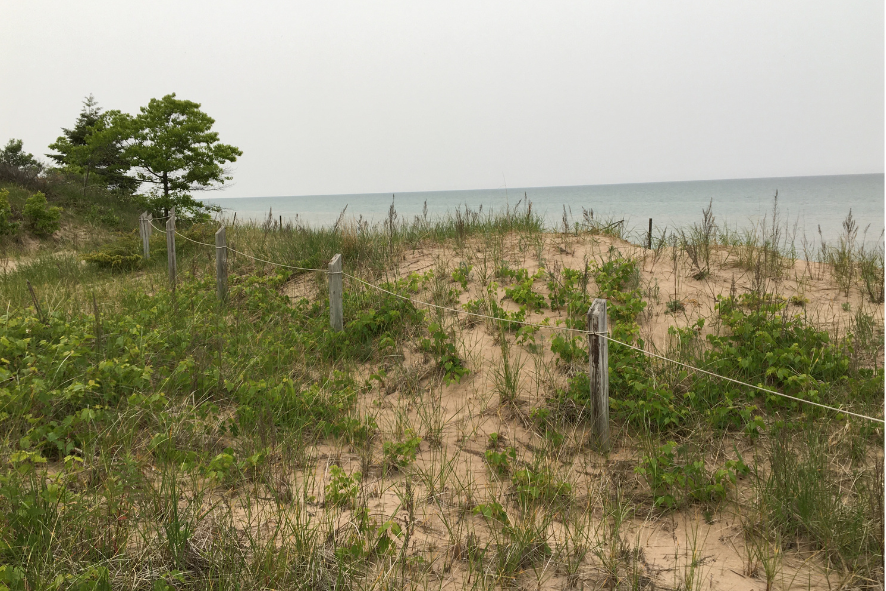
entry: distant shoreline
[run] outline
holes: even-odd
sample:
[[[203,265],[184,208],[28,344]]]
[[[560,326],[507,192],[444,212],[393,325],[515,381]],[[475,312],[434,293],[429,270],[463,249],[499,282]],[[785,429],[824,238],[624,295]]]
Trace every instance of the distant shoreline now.
[[[701,210],[711,202],[716,222],[734,228],[745,228],[770,218],[776,192],[780,216],[808,238],[817,240],[819,226],[826,241],[837,239],[843,221],[851,208],[855,219],[876,238],[884,226],[884,174],[869,174],[798,177],[774,177],[754,179],[675,181],[671,182],[443,191],[231,198],[211,198],[203,201],[222,207],[228,216],[262,221],[271,213],[275,217],[312,226],[328,226],[335,223],[344,208],[348,207],[346,217],[375,223],[387,218],[392,203],[400,219],[426,216],[430,218],[451,215],[457,210],[501,211],[531,202],[533,210],[543,216],[545,226],[562,229],[564,210],[569,224],[592,212],[597,217],[624,219],[632,233],[648,231],[648,219],[652,218],[655,231],[678,227],[687,228],[700,220]]]

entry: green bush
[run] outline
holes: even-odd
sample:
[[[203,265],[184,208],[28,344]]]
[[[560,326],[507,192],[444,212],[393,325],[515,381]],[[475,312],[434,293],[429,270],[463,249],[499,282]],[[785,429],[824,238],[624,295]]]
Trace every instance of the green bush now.
[[[750,471],[741,458],[726,461],[723,467],[709,474],[706,470],[704,460],[701,456],[692,454],[686,445],[678,446],[673,440],[659,447],[654,453],[644,456],[634,471],[638,474],[644,476],[652,492],[655,505],[673,509],[688,501],[706,502],[722,500],[726,495],[728,487],[736,482],[737,476],[747,475]]]
[[[517,283],[511,287],[505,289],[505,295],[516,303],[525,305],[530,311],[545,308],[546,304],[544,296],[532,291],[535,280],[544,277],[544,269],[539,269],[537,273],[531,276],[528,275],[528,270],[521,269],[512,275],[517,279]]]
[[[473,314],[487,315],[497,319],[492,322],[499,328],[497,329],[512,332],[517,332],[520,328],[520,323],[525,322],[526,318],[526,310],[525,306],[521,306],[519,310],[515,312],[508,312],[499,305],[497,295],[498,283],[492,282],[487,286],[486,293],[486,297],[468,301],[463,307],[467,311]]]
[[[121,225],[121,217],[109,207],[93,203],[89,207],[84,216],[86,220],[95,225],[102,225],[110,227],[116,227]]]
[[[414,461],[418,453],[421,440],[413,431],[407,430],[405,440],[397,442],[391,441],[387,441],[383,443],[383,449],[385,468],[389,467],[398,470],[406,467]]]
[[[758,298],[747,294],[739,298],[720,298],[717,305],[721,321],[730,331],[724,336],[708,335],[711,350],[706,353],[706,367],[719,374],[770,387],[797,397],[818,402],[821,391],[848,379],[850,360],[841,344],[833,342],[828,333],[813,326],[801,315],[788,316],[784,311],[785,304],[770,298]],[[787,407],[798,409],[797,403],[774,395],[766,395],[765,400],[767,406],[775,408]]]
[[[358,471],[349,476],[337,465],[333,464],[330,468],[330,480],[325,489],[325,501],[328,505],[335,506],[347,507],[352,505],[356,499],[360,489],[360,483],[362,479],[362,473]]]
[[[60,220],[62,209],[55,206],[49,207],[44,193],[38,192],[27,199],[23,211],[25,220],[28,227],[32,232],[38,236],[47,238],[60,229]]]
[[[138,250],[138,246],[134,243],[130,241],[120,242],[109,245],[100,250],[89,253],[83,256],[83,260],[101,267],[117,271],[122,271],[131,270],[139,267],[142,261],[142,257]]]
[[[464,291],[467,291],[467,287],[470,273],[473,267],[462,261],[456,269],[452,273],[452,281],[459,283]]]
[[[432,339],[422,338],[421,347],[424,351],[431,353],[436,357],[438,366],[444,375],[444,382],[448,383],[459,382],[462,377],[470,372],[463,361],[458,355],[458,350],[448,334],[439,323],[431,323],[429,329]]]
[[[9,192],[5,189],[0,189],[0,236],[13,235],[18,231],[19,224],[12,219],[12,210],[9,201]]]
[[[516,449],[512,446],[501,452],[492,449],[485,451],[485,457],[486,461],[491,471],[499,475],[504,475],[510,472],[512,462],[516,462]]]
[[[508,526],[510,521],[505,510],[501,504],[494,502],[480,504],[474,507],[473,513],[482,517],[488,520],[493,520]]]

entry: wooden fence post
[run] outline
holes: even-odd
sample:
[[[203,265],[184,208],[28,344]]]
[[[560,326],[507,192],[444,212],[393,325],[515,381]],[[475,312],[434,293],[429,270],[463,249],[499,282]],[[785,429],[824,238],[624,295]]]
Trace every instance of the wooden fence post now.
[[[647,247],[648,249],[652,249],[652,229],[653,231],[652,222],[652,218],[649,218],[649,222],[648,237]]]
[[[168,271],[171,289],[174,294],[176,287],[176,273],[177,269],[175,243],[175,215],[172,211],[166,223],[166,236],[168,259]]]
[[[222,302],[226,301],[227,287],[227,255],[225,227],[223,226],[215,233],[216,257],[216,265],[217,285],[218,299]]]
[[[589,373],[591,408],[594,433],[601,451],[608,451],[610,447],[609,432],[609,390],[608,367],[608,340],[600,335],[607,334],[607,319],[606,300],[597,298],[593,302],[587,313],[589,350]]]
[[[145,212],[139,215],[139,230],[143,248],[143,257],[146,261],[150,257],[149,244],[150,230],[151,226],[150,222],[150,218],[147,212]]]
[[[339,332],[343,330],[343,309],[342,296],[343,292],[342,265],[341,254],[336,254],[332,259],[328,266],[329,305],[330,309],[330,322],[333,330]]]

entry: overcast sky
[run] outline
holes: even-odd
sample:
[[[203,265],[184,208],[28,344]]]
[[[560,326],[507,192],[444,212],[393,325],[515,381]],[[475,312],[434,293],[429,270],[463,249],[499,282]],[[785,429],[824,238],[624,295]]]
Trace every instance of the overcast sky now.
[[[199,103],[215,120],[221,139],[244,150],[235,167],[235,186],[212,197],[236,197],[510,187],[884,172],[884,12],[882,1],[600,2],[398,2],[42,1],[0,0],[0,81],[0,142],[21,137],[28,151],[38,154],[77,118],[84,97],[92,92],[103,108],[134,112],[151,99],[171,92]]]

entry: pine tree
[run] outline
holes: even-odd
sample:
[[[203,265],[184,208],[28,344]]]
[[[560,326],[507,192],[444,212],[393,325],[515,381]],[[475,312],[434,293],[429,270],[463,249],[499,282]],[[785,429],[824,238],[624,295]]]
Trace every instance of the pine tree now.
[[[104,112],[91,94],[84,101],[81,112],[72,128],[62,128],[63,135],[48,147],[59,152],[46,155],[65,169],[83,175],[84,181],[83,187],[84,195],[91,179],[97,178],[102,184],[128,192],[133,192],[138,186],[138,182],[126,175],[129,166],[122,153],[125,136],[124,130],[115,124],[121,113],[114,111]]]

